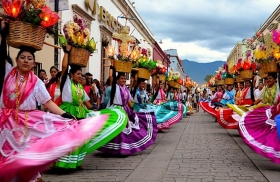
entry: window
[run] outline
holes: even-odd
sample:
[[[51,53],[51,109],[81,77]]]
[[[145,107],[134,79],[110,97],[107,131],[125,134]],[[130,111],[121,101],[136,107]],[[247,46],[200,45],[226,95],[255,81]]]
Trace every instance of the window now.
[[[269,25],[267,29],[269,30],[273,30],[271,29],[276,25],[273,23],[270,25]]]
[[[42,63],[36,62],[34,67],[33,70],[36,75],[38,75],[38,72],[41,68],[42,70]]]

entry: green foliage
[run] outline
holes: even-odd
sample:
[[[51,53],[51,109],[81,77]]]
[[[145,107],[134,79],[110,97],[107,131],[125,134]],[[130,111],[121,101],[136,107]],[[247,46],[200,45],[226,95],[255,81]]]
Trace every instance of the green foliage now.
[[[205,82],[209,82],[209,80],[212,79],[210,78],[214,76],[212,75],[206,75],[204,79]]]
[[[39,9],[35,9],[33,8],[27,11],[21,11],[23,12],[19,15],[19,19],[24,22],[27,23],[29,23],[35,26],[39,26],[42,20],[39,15],[43,12]]]

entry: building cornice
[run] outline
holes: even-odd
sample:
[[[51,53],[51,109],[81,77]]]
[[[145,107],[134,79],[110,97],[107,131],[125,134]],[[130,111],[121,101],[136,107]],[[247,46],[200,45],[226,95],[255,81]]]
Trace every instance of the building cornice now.
[[[271,23],[275,20],[280,13],[280,5],[278,5],[278,6],[274,11],[265,22],[260,28],[257,32],[261,33],[265,31],[265,29],[267,29]],[[253,35],[252,39],[255,40],[258,38],[257,36]]]

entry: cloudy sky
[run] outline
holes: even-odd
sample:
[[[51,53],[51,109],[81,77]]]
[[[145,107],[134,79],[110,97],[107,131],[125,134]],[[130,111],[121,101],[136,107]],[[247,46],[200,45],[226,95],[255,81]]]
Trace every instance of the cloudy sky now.
[[[279,4],[279,0],[207,0],[131,0],[131,2],[135,2],[136,8],[139,13],[152,32],[156,40],[158,41],[162,38],[163,44],[161,44],[162,49],[177,49],[180,58],[200,62],[210,62],[218,60],[222,60],[225,61],[229,53],[236,43],[237,41],[241,41],[242,39],[252,37],[260,27],[267,19],[277,7]]]

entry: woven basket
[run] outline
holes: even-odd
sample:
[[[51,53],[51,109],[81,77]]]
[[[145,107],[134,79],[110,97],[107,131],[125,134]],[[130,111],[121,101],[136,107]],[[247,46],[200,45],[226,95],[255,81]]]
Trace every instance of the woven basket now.
[[[7,37],[7,41],[8,45],[15,48],[19,48],[22,46],[28,46],[32,47],[38,51],[43,49],[42,48],[44,43],[46,32],[47,32],[46,29],[40,26],[34,26],[28,23],[24,23],[20,21],[14,21],[9,23],[9,32]]]
[[[224,85],[224,80],[217,80],[216,83],[216,85]]]
[[[239,82],[244,82],[244,80],[241,80],[243,79],[239,76],[241,75],[236,75],[235,80],[236,78],[236,82],[241,83]]]
[[[210,89],[211,91],[215,91],[217,89],[215,87],[211,87]]]
[[[70,52],[69,63],[71,65],[77,65],[83,67],[87,67],[89,59],[90,53],[90,52],[85,49],[80,48],[72,47]]]
[[[130,73],[132,69],[132,63],[131,61],[127,61],[115,60],[114,63],[114,65],[113,65],[116,70],[116,72]]]
[[[224,84],[225,83],[227,85],[233,85],[234,83],[234,78],[225,78]]]
[[[265,73],[263,68],[262,67],[259,71],[259,75],[262,79],[266,77],[267,77],[267,73]]]
[[[159,74],[158,77],[159,75],[159,79],[161,82],[165,82],[166,80],[166,76],[163,74]]]
[[[137,72],[138,78],[140,78],[148,80],[150,79],[150,71],[148,69],[142,68],[138,68],[138,74]]]
[[[265,74],[266,73],[272,73],[277,72],[277,63],[274,61],[269,61],[271,62],[266,62],[262,63],[262,68]]]
[[[176,88],[180,88],[180,84],[176,82],[172,81],[169,81],[168,83],[170,87]]]
[[[159,80],[163,83],[167,80],[166,79],[165,75],[161,74],[158,75],[159,76]],[[155,75],[152,77],[153,82],[155,82],[156,81],[157,75]]]
[[[240,75],[241,79],[246,80],[251,80],[253,77],[253,71],[251,70],[244,70],[240,72]]]

